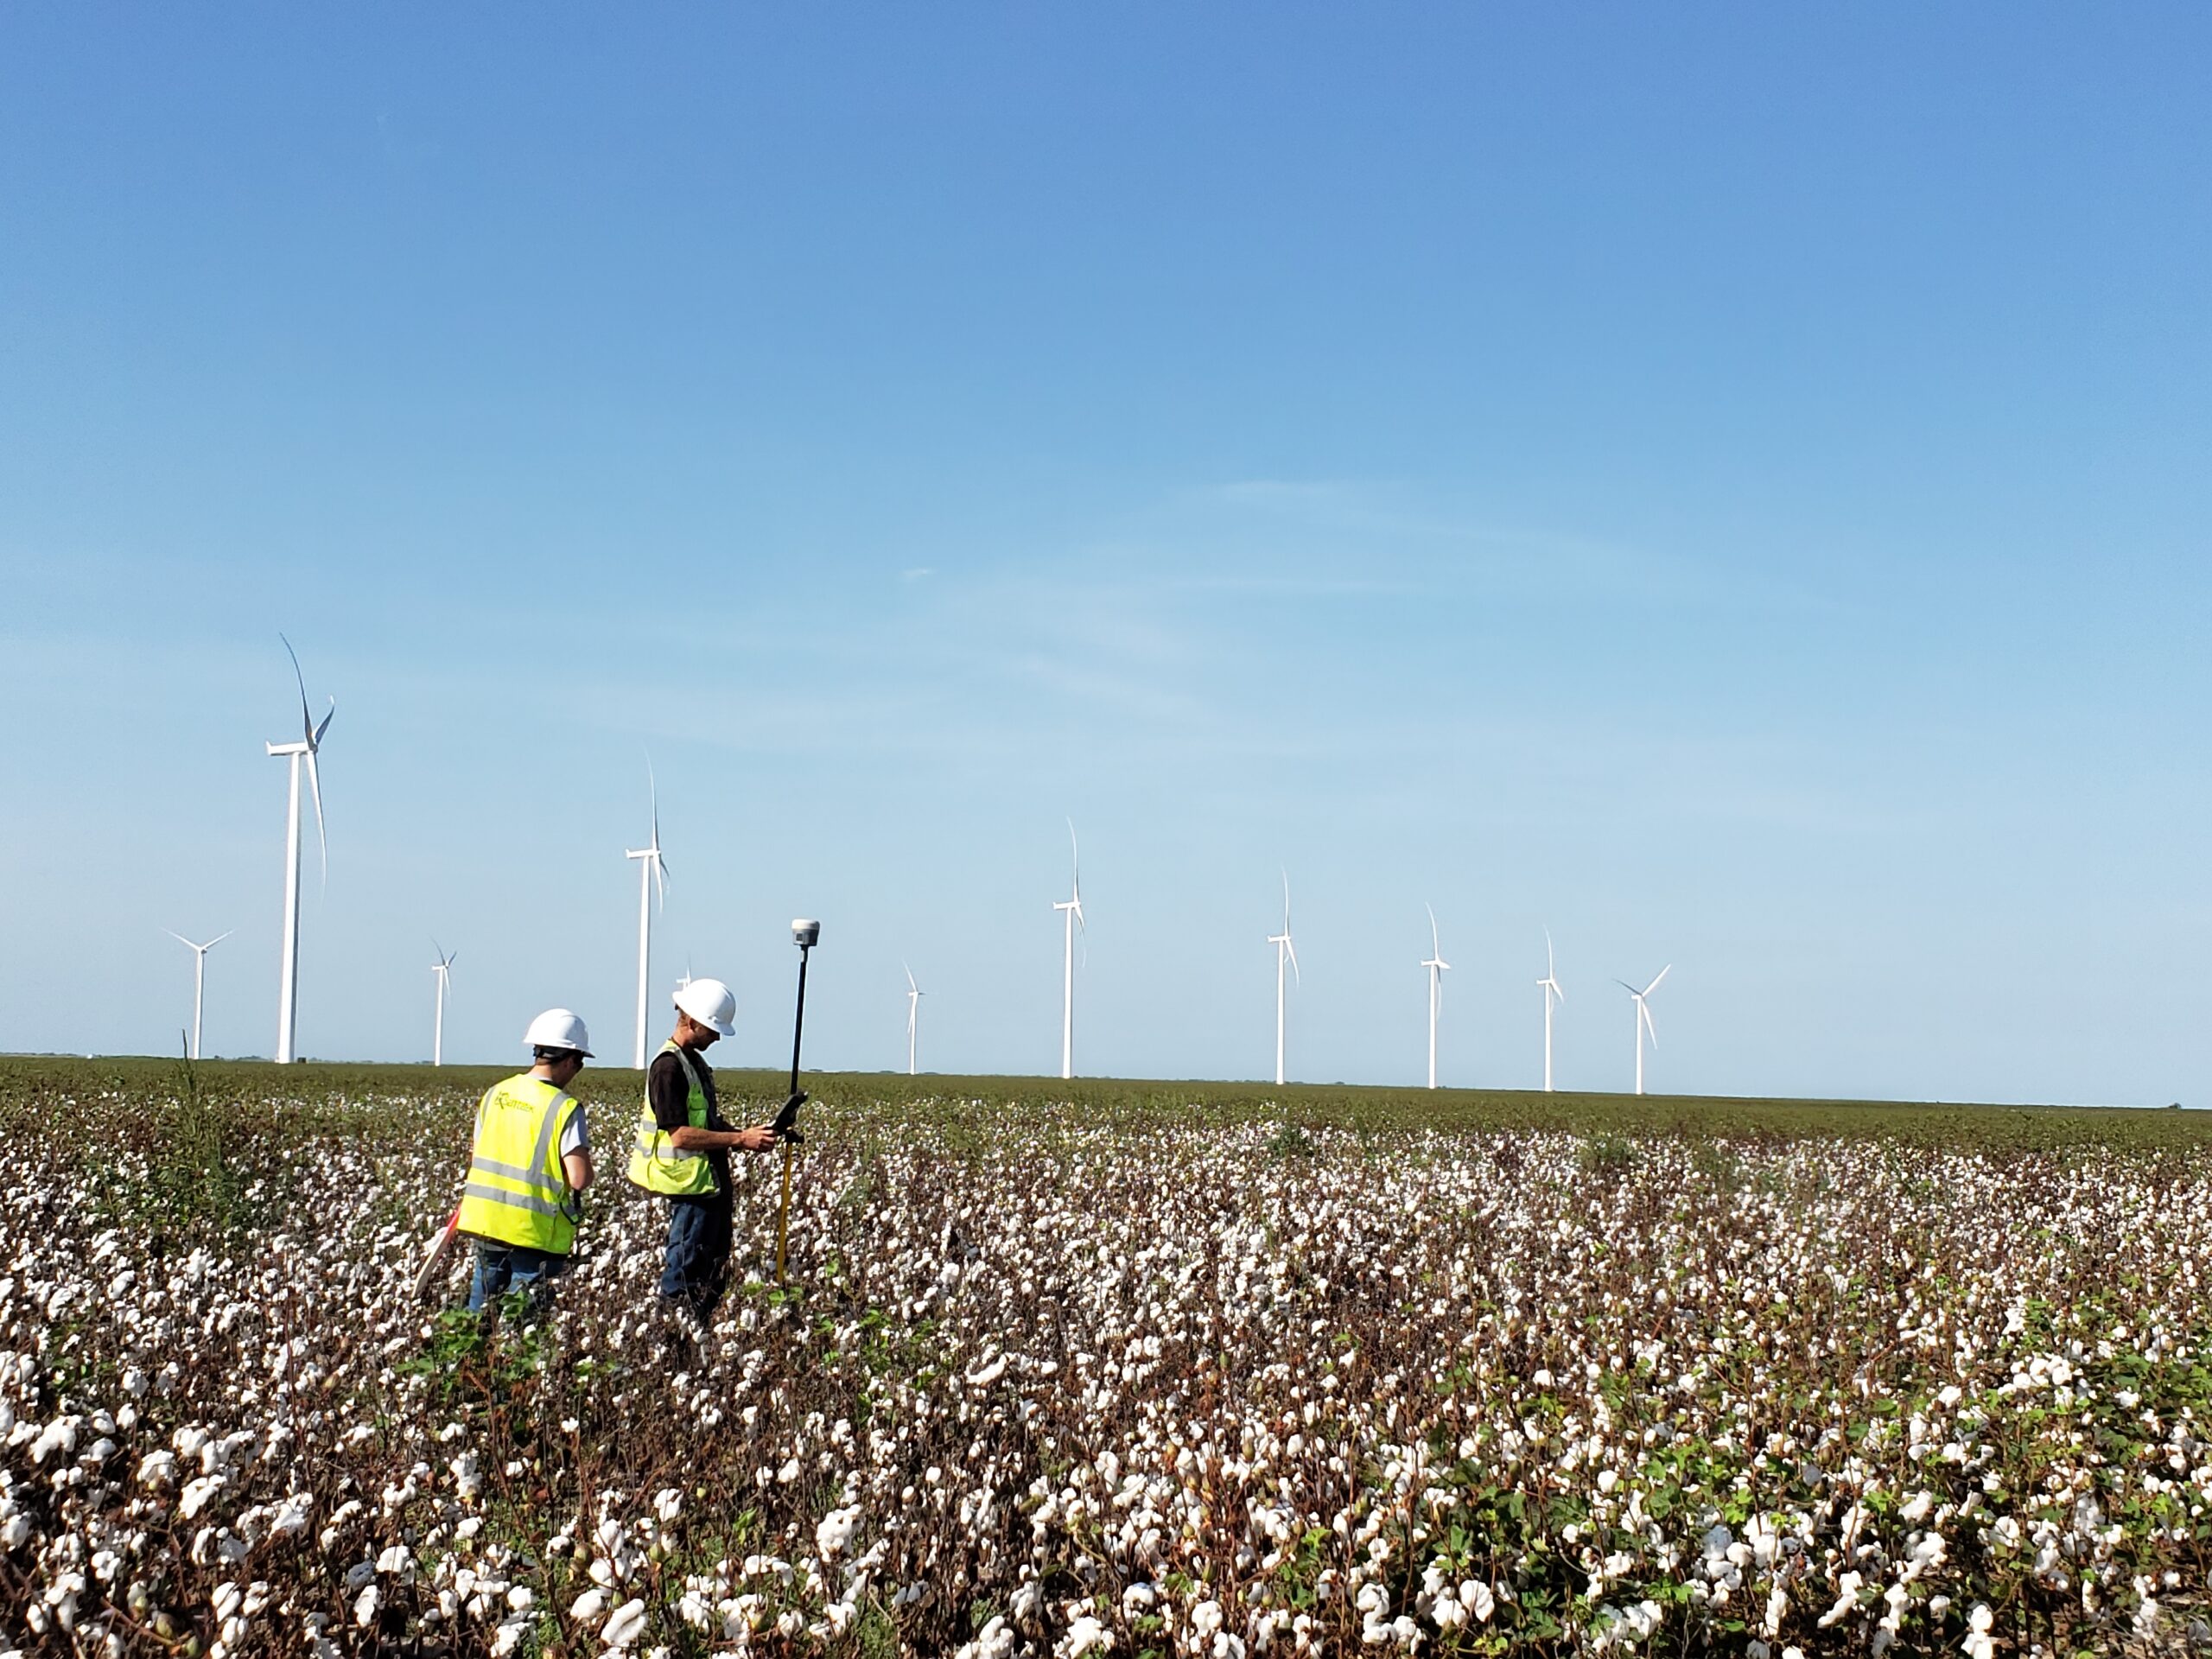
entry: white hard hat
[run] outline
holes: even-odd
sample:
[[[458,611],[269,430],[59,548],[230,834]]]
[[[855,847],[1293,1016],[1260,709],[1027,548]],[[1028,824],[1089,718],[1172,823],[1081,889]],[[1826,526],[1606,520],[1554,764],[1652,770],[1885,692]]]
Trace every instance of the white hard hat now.
[[[674,1007],[701,1025],[708,1027],[722,1037],[734,1036],[736,1001],[734,994],[724,982],[714,978],[694,978],[673,994]]]
[[[592,1055],[585,1021],[570,1009],[556,1007],[542,1013],[532,1020],[524,1036],[525,1044],[534,1048],[573,1050],[588,1058]]]

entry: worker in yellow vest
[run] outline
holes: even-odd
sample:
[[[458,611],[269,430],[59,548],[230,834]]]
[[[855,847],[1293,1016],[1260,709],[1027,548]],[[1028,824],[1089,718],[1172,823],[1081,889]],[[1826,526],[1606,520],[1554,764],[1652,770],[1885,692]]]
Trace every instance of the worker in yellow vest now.
[[[696,1336],[724,1292],[733,1242],[734,1197],[728,1154],[731,1151],[762,1152],[778,1144],[776,1131],[764,1125],[734,1131],[719,1113],[714,1074],[703,1054],[719,1038],[734,1034],[735,996],[721,981],[694,978],[675,992],[676,1028],[648,1066],[646,1096],[628,1169],[632,1183],[670,1199],[670,1222],[659,1297]]]
[[[477,1261],[467,1306],[479,1312],[512,1289],[528,1288],[542,1301],[553,1278],[566,1271],[581,1211],[581,1196],[594,1176],[586,1113],[567,1090],[591,1055],[585,1023],[573,1011],[556,1007],[537,1016],[524,1035],[535,1060],[531,1071],[494,1084],[480,1101],[467,1184],[455,1224],[458,1232],[475,1240]]]

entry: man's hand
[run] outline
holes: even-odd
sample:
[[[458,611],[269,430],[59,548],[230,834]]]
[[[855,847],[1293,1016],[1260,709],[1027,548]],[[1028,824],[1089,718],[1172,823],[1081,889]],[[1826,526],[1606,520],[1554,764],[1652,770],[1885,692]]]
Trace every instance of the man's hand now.
[[[734,1141],[738,1148],[750,1152],[771,1150],[778,1142],[779,1136],[772,1128],[766,1126],[756,1126],[734,1133]]]

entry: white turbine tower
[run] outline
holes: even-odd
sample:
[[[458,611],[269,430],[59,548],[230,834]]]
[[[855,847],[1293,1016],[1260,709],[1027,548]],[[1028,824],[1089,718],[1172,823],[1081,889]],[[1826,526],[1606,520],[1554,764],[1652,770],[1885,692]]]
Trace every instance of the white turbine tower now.
[[[915,1075],[917,1071],[918,1001],[924,994],[919,991],[910,968],[901,963],[909,982],[907,1034],[909,1076]]]
[[[1064,968],[1064,1013],[1061,1077],[1065,1079],[1072,1077],[1072,991],[1075,956],[1074,948],[1076,930],[1085,925],[1080,893],[1079,874],[1079,851],[1072,823],[1069,821],[1071,850],[1071,896],[1070,901],[1055,901],[1053,909],[1065,912]]]
[[[275,1054],[277,1064],[288,1064],[294,1060],[298,962],[301,775],[303,760],[315,802],[324,877],[327,881],[327,843],[316,759],[321,743],[334,715],[334,698],[319,727],[312,720],[296,653],[280,633],[292,663],[300,693],[302,735],[299,741],[265,745],[269,756],[289,759],[289,783],[285,868],[285,908],[280,977],[279,1024]]]
[[[206,952],[232,935],[232,930],[204,944],[197,944],[172,931],[164,929],[168,933],[195,952],[194,1009],[190,1056],[196,1062],[201,1056],[201,1035],[204,993],[204,966]]]
[[[1432,924],[1432,957],[1421,964],[1428,973],[1428,1019],[1427,1087],[1433,1090],[1437,1087],[1436,1048],[1438,1019],[1440,1004],[1440,973],[1450,969],[1450,964],[1441,959],[1437,925],[1432,907],[1426,906]]]
[[[639,958],[633,1069],[645,1070],[648,1037],[648,992],[652,911],[656,887],[661,904],[664,906],[668,874],[658,840],[656,781],[649,761],[649,803],[651,813],[651,838],[647,849],[625,851],[627,859],[641,861],[640,914],[639,937]]]
[[[1268,937],[1268,942],[1277,946],[1277,1013],[1275,1083],[1281,1086],[1285,1081],[1285,963],[1294,976],[1299,976],[1299,968],[1291,936],[1289,887],[1286,870],[1283,874],[1285,917],[1282,933]]]
[[[449,968],[457,953],[445,953],[434,938],[434,948],[438,958],[430,969],[435,980],[433,1066],[442,1066],[443,1009],[449,989]]]
[[[1564,989],[1556,980],[1552,939],[1546,928],[1548,972],[1537,983],[1544,996],[1544,1090],[1549,1093],[1553,1089],[1553,1027],[1554,1001],[1564,1002]]]
[[[1642,1095],[1644,1091],[1644,1036],[1649,1033],[1653,1048],[1656,1046],[1656,1028],[1649,1015],[1647,1000],[1672,969],[1669,963],[1641,991],[1624,981],[1615,981],[1631,995],[1636,1012],[1635,1031],[1636,1048],[1636,1094]]]

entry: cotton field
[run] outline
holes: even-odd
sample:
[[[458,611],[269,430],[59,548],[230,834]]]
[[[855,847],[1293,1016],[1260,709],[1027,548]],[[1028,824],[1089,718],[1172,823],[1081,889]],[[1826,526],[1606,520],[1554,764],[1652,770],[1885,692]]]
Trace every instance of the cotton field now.
[[[1218,1111],[1100,1116],[1052,1103],[820,1099],[795,1183],[789,1288],[773,1287],[776,1163],[751,1160],[740,1197],[741,1287],[704,1347],[684,1346],[652,1306],[661,1215],[618,1178],[632,1103],[590,1090],[602,1172],[582,1236],[588,1255],[542,1321],[480,1325],[410,1293],[426,1237],[450,1207],[467,1144],[468,1095],[358,1091],[324,1100],[156,1100],[86,1076],[15,1109],[0,1243],[0,1634],[23,1652],[583,1654],[1341,1655],[2180,1651],[2205,1640],[2212,1424],[2203,1264],[2212,1244],[2212,1158],[2187,1146],[1999,1150],[1860,1138],[1353,1129]]]

